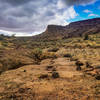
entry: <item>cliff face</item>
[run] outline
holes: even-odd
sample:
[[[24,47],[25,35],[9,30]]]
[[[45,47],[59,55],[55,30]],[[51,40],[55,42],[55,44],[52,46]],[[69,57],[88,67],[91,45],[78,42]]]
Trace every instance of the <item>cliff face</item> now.
[[[43,38],[48,39],[58,39],[63,38],[76,37],[83,36],[85,34],[93,34],[100,33],[100,18],[93,18],[95,19],[90,19],[81,21],[73,22],[66,26],[51,25],[48,25],[46,31],[44,32],[40,35],[38,35],[38,38],[42,38],[45,39]]]
[[[65,27],[61,26],[53,25],[48,25],[46,30],[45,33],[57,34],[61,33],[60,34],[65,31]]]

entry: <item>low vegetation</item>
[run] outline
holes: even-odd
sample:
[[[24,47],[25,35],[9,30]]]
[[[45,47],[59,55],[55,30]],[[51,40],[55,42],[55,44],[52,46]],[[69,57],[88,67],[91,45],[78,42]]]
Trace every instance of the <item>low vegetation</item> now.
[[[91,63],[93,66],[93,64],[97,64],[94,62],[98,62],[99,64],[100,52],[100,36],[99,34],[89,35],[86,34],[82,39],[82,37],[72,38],[66,39],[68,38],[55,40],[45,41],[45,43],[42,39],[41,41],[32,40],[32,38],[22,38],[10,37],[2,35],[0,37],[0,58],[1,56],[0,63],[0,68],[1,70],[3,66],[3,70],[5,69],[7,70],[12,69],[16,69],[16,68],[21,66],[24,65],[22,59],[31,59],[31,63],[32,63],[32,59],[34,64],[36,63],[39,64],[43,59],[47,59],[50,58],[54,59],[60,56],[70,58],[71,61],[75,61],[79,60],[83,62],[83,63],[88,62],[86,65],[87,67],[92,66],[88,64]],[[11,56],[13,51],[13,53],[16,53],[12,56]],[[18,57],[19,54],[21,56],[23,57]],[[18,54],[17,51],[21,53]]]
[[[41,95],[43,95],[43,99],[39,100],[43,100],[46,98],[45,100],[49,100],[48,97],[53,96],[52,98],[57,97],[62,98],[59,100],[64,100],[63,96],[65,96],[66,98],[69,97],[69,100],[73,100],[74,98],[77,100],[82,100],[82,99],[86,100],[88,99],[81,98],[85,96],[87,97],[85,98],[89,98],[89,96],[95,100],[94,98],[98,98],[96,99],[99,100],[100,86],[98,85],[100,78],[100,34],[95,34],[86,36],[81,37],[71,38],[66,38],[54,40],[45,40],[45,41],[41,39],[36,41],[37,40],[32,39],[31,37],[25,38],[14,37],[0,36],[0,82],[1,80],[0,87],[0,97],[1,100],[6,100],[5,98],[9,99],[7,100],[18,98],[25,98],[22,100],[27,100],[28,97],[33,98],[31,99],[37,100],[37,97],[41,97]],[[5,88],[8,92],[2,92]],[[29,65],[24,67],[23,68],[24,65]],[[6,78],[5,75],[9,75]],[[66,93],[67,94],[69,95],[66,97]],[[26,89],[21,89],[24,87]],[[12,93],[14,94],[12,97]],[[61,95],[61,97],[58,96]],[[79,74],[82,73],[84,74]],[[33,96],[34,93],[34,98]]]

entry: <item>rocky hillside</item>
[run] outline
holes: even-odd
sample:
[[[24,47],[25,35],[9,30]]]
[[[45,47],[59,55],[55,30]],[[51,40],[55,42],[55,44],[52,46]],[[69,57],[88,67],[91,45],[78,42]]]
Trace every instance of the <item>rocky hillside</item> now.
[[[48,25],[46,31],[41,34],[37,36],[36,37],[43,39],[59,39],[73,37],[77,37],[84,36],[86,34],[93,34],[100,33],[100,18],[93,18],[95,19],[90,19],[81,21],[73,22],[66,26],[62,26],[52,25]]]

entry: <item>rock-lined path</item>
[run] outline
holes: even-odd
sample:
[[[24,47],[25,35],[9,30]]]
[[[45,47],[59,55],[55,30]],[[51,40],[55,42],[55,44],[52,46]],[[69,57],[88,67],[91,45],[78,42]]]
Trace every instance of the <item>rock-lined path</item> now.
[[[53,60],[52,59],[48,59],[44,60],[39,64],[41,65],[30,65],[24,66],[20,68],[15,70],[11,70],[4,73],[0,76],[0,100],[99,100],[99,96],[100,96],[98,93],[99,90],[95,90],[99,87],[100,87],[99,83],[100,83],[99,81],[95,81],[92,77],[88,76],[86,76],[81,72],[76,71],[75,61],[71,61],[67,58],[58,58]],[[59,73],[60,78],[54,79],[52,78],[52,74],[51,76],[53,70],[54,70]],[[42,75],[48,75],[48,77],[42,79],[38,78]],[[51,67],[51,68],[48,67],[52,66]]]

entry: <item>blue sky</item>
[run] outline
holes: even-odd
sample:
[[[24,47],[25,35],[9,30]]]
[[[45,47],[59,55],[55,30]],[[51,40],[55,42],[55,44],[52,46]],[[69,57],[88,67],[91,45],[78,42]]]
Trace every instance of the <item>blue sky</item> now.
[[[73,19],[69,20],[69,22],[72,22],[82,20],[94,18],[100,17],[100,0],[98,0],[98,1],[92,4],[87,5],[83,6],[85,5],[78,5],[76,6],[75,4],[74,8],[76,12],[78,15],[78,16]]]
[[[100,0],[0,0],[0,34],[3,34],[1,33],[8,35],[16,34],[16,36],[30,36],[44,32],[46,30],[47,26],[51,24],[56,25],[67,25],[71,22],[76,21],[87,19],[100,17]]]

